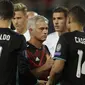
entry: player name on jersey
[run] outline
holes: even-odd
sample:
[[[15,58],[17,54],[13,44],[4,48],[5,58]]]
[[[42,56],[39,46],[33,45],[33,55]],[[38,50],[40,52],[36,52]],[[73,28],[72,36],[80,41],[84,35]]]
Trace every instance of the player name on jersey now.
[[[85,38],[75,37],[75,42],[78,43],[85,44]]]
[[[4,34],[0,34],[0,40],[5,40],[9,41],[10,39],[10,35]]]

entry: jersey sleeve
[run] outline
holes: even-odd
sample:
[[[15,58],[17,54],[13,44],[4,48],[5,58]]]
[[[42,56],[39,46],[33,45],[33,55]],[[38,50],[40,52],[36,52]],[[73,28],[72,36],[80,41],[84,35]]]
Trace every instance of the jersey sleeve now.
[[[22,35],[21,37],[21,42],[20,47],[18,53],[18,66],[19,80],[19,84],[22,85],[33,85],[37,83],[37,79],[36,78],[31,72],[29,68],[29,63],[27,59],[26,58],[26,42],[24,37]]]
[[[66,62],[68,48],[68,43],[66,41],[65,36],[61,35],[63,36],[60,36],[58,43],[57,42],[55,53],[53,59],[58,59],[65,60]]]

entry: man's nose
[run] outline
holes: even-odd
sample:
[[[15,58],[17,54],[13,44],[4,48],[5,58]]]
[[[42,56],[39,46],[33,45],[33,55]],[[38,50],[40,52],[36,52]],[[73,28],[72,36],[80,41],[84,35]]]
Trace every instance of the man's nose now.
[[[58,20],[56,18],[55,23],[58,24]]]
[[[16,25],[18,22],[18,20],[16,19],[14,21]]]
[[[44,34],[48,34],[48,29],[44,29]]]

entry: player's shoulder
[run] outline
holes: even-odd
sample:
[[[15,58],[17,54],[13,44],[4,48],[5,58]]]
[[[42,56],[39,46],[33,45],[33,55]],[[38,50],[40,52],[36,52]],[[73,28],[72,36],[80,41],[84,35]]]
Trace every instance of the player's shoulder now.
[[[26,41],[24,36],[18,33],[13,31],[14,30],[9,30],[9,32],[11,39],[12,44],[14,44],[18,45],[22,43],[25,43],[26,45]]]
[[[27,50],[32,50],[32,51],[37,49],[33,44],[28,41],[26,43]]]
[[[43,50],[46,50],[44,51],[50,55],[50,52],[47,46],[45,45],[43,45]]]
[[[68,32],[61,35],[60,38],[66,40],[70,41],[74,39],[74,37],[77,37],[75,36],[81,37],[81,36],[85,37],[85,33],[84,32],[76,31],[71,31],[73,32]]]
[[[10,34],[12,35],[19,36],[20,34],[14,31],[15,30],[10,30]]]
[[[12,30],[10,30],[11,32],[11,36],[15,37],[16,39],[19,38],[17,39],[24,38],[24,36],[23,35],[16,32]]]
[[[77,32],[74,31],[72,32],[67,32],[63,33],[60,37],[67,37],[72,36]]]
[[[85,33],[83,32],[77,31],[73,31],[71,32],[67,32],[61,35],[62,36],[70,36],[81,35],[85,35]]]

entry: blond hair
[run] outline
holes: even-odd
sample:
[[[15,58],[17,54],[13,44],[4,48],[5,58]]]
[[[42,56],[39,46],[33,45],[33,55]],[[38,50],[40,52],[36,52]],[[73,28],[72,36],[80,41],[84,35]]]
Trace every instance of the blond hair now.
[[[25,5],[22,3],[18,3],[14,4],[14,11],[22,11],[25,15],[27,13],[27,9],[26,5]]]

